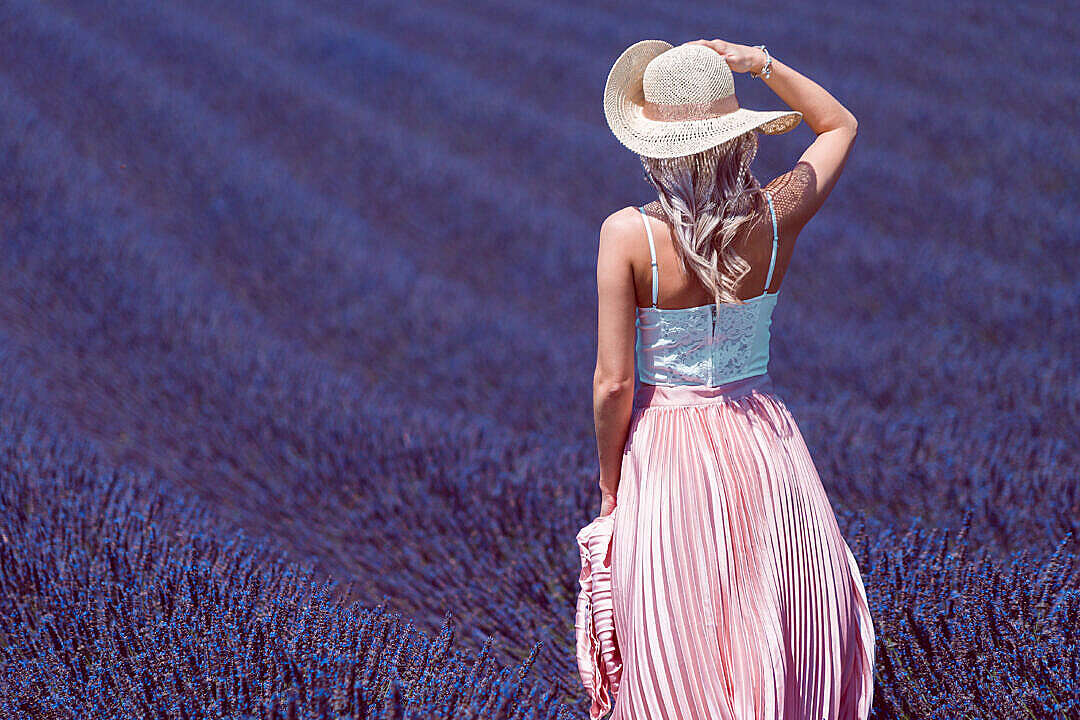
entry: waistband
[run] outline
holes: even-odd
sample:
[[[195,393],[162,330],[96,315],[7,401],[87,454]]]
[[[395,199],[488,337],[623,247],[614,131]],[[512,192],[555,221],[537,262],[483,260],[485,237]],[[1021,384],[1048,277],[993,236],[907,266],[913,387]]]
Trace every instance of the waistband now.
[[[722,402],[744,396],[756,392],[773,392],[773,381],[767,372],[757,375],[728,382],[717,386],[677,385],[672,386],[641,384],[635,391],[633,402],[634,410],[654,406],[688,406]]]

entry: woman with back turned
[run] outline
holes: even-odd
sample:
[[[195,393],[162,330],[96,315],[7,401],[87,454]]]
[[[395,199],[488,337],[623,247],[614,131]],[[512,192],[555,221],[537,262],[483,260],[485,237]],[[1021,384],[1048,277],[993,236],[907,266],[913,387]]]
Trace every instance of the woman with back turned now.
[[[605,87],[605,114],[616,139],[638,155],[658,199],[644,206],[620,209],[605,220],[600,230],[598,264],[598,351],[594,382],[594,410],[599,457],[600,515],[579,532],[583,586],[577,618],[579,666],[596,718],[610,711],[612,720],[849,720],[868,718],[872,699],[875,635],[860,571],[839,527],[802,435],[767,373],[771,317],[794,251],[796,237],[832,191],[856,138],[856,118],[823,88],[758,47],[704,39],[674,47],[658,39],[633,44],[614,62]],[[804,120],[816,136],[793,168],[762,186],[750,170],[760,135],[785,133]],[[739,107],[734,91],[733,71],[761,78],[792,110],[758,111]]]

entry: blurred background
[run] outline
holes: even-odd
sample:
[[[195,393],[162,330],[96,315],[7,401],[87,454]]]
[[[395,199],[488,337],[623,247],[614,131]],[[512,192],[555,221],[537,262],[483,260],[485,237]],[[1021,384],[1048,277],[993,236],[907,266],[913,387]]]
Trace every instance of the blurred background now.
[[[602,86],[617,54],[641,38],[755,43],[825,87],[859,118],[860,136],[829,201],[801,234],[774,319],[770,374],[795,415],[862,571],[879,638],[874,717],[1079,717],[1079,394],[1077,8],[1063,3],[822,2],[793,4],[526,0],[453,2],[3,0],[0,4],[0,444],[3,656],[0,709],[13,716],[253,716],[580,717],[588,710],[575,663],[572,628],[579,567],[574,535],[599,509],[591,403],[599,224],[615,210],[654,199],[636,157],[616,142],[602,117]],[[784,136],[764,137],[753,169],[762,185],[791,168],[814,135],[804,123]],[[737,74],[736,93],[745,108],[783,107],[763,82]],[[403,654],[391,640],[416,630],[415,643]],[[355,601],[354,616],[314,621]],[[302,585],[333,585],[300,603]]]

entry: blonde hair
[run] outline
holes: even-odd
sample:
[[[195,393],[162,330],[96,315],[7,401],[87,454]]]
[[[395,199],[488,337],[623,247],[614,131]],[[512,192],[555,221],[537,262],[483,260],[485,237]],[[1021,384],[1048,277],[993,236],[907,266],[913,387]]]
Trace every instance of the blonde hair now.
[[[640,156],[646,179],[657,190],[659,202],[671,224],[677,257],[684,272],[689,269],[713,296],[716,303],[743,303],[735,293],[752,266],[731,247],[739,230],[758,213],[768,211],[760,184],[749,170],[758,148],[757,130],[751,130],[715,147],[694,154],[662,159]]]

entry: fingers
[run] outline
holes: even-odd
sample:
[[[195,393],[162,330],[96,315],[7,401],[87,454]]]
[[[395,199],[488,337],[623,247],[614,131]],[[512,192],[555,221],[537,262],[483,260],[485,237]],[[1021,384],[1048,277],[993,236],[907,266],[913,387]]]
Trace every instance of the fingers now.
[[[708,39],[697,39],[686,44],[699,44],[712,49],[722,56],[727,57],[728,43],[720,39],[706,40]]]

